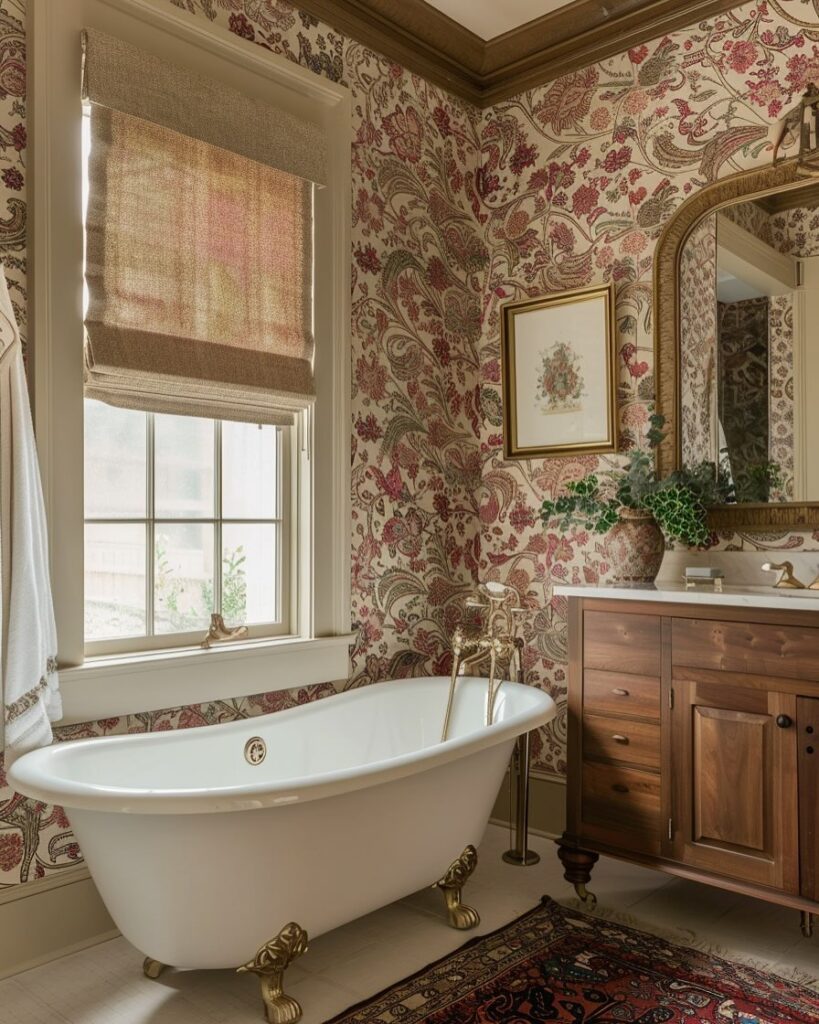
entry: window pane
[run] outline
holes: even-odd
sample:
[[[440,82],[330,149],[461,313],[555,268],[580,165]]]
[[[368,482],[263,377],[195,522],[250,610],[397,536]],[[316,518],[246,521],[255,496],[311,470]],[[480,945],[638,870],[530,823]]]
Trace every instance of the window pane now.
[[[145,597],[146,591],[145,569],[146,526],[139,524],[115,524],[87,524],[85,528],[85,635],[87,641],[146,635]]]
[[[222,612],[227,625],[269,623],[280,620],[277,595],[278,559],[278,524],[224,524],[223,529],[222,582]]]
[[[229,519],[252,519],[275,518],[279,516],[277,491],[278,472],[277,443],[279,428],[268,425],[245,424],[225,421],[222,426],[222,467],[223,517]]]
[[[157,518],[212,518],[214,514],[214,420],[181,416],[155,415],[155,514]]]
[[[84,470],[85,514],[87,518],[138,518],[146,515],[146,441],[147,417],[144,412],[121,409],[87,398],[84,402]]]
[[[155,528],[154,632],[160,634],[208,629],[213,608],[213,553],[214,535],[212,526],[192,523],[180,524],[157,524]]]

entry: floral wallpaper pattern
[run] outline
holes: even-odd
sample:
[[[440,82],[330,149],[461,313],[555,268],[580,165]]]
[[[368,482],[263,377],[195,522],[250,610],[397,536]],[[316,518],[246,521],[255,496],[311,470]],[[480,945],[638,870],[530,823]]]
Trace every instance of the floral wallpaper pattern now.
[[[794,376],[793,302],[791,294],[772,296],[769,302],[768,335],[769,355],[769,458],[781,468],[782,485],[770,494],[770,501],[793,500],[795,463],[794,456],[795,437],[794,406]]]
[[[781,253],[799,258],[806,258],[819,255],[819,208],[812,206],[801,206],[775,213],[769,213],[756,202],[747,202],[728,207],[719,212],[754,236]]]
[[[563,581],[596,582],[609,572],[601,539],[578,528],[564,534],[542,529],[536,513],[543,498],[554,496],[569,478],[596,467],[605,470],[612,460],[591,458],[507,463],[501,455],[499,378],[500,304],[506,299],[609,281],[616,283],[620,423],[624,447],[640,441],[654,393],[651,308],[653,252],[662,227],[681,201],[715,178],[770,161],[778,120],[798,99],[819,68],[819,2],[759,0],[643,45],[503,102],[481,115],[483,158],[478,181],[481,204],[478,212],[491,253],[485,288],[482,360],[484,474],[481,507],[481,574],[515,584],[532,613],[527,628],[527,673],[563,703],[566,687],[566,603],[553,597],[552,584]],[[715,536],[714,543],[723,550],[818,548],[819,537],[804,533]],[[565,774],[565,716],[562,712],[537,747],[537,768],[548,773]]]
[[[794,407],[793,297],[789,293],[771,297],[769,305],[768,331],[769,345],[769,457],[781,468],[783,479],[781,486],[771,493],[771,500],[792,500],[794,492]],[[819,256],[819,210],[814,207],[799,207],[771,214],[756,202],[745,202],[727,208],[720,213],[754,236],[781,253],[803,259]],[[684,440],[685,450],[695,450],[703,435],[694,433],[695,426],[691,421],[691,408],[697,408],[695,404],[684,409],[684,419],[689,428]],[[690,259],[689,248],[693,249],[694,236],[682,254],[685,262]],[[715,264],[711,269],[712,282],[710,286],[713,290],[716,271]]]
[[[653,395],[651,273],[654,247],[663,224],[683,199],[717,176],[769,160],[775,123],[819,72],[819,0],[759,0],[568,75],[480,113],[280,0],[167,0],[178,8],[348,86],[353,96],[353,252],[352,594],[357,637],[347,686],[449,667],[448,636],[463,616],[462,599],[480,577],[514,584],[531,614],[526,626],[526,677],[558,698],[562,714],[535,743],[535,768],[545,774],[565,774],[566,604],[551,593],[554,581],[599,581],[609,570],[601,540],[577,528],[565,535],[541,527],[537,508],[572,476],[607,462],[593,458],[504,462],[502,454],[498,309],[504,300],[612,280],[617,286],[618,393],[624,447],[640,442]],[[0,0],[0,210],[0,245],[24,312],[24,219],[23,0]],[[0,880],[17,883],[27,857],[30,875],[57,870],[72,843],[56,810],[26,807],[6,789],[0,792]],[[140,729],[258,711],[258,705],[225,703],[173,712],[168,719],[139,718]],[[819,546],[819,538],[795,534],[718,538],[723,548]]]
[[[358,635],[345,688],[373,681],[449,670],[448,638],[462,617],[462,599],[474,587],[478,569],[478,498],[481,482],[479,360],[483,275],[489,256],[475,212],[479,153],[472,109],[280,0],[168,0],[189,13],[349,87],[353,96],[352,287],[352,624]],[[0,245],[6,270],[17,281],[18,313],[25,315],[24,237],[25,73],[24,0],[0,0],[0,207],[7,205],[8,218],[0,221]],[[13,794],[0,773],[0,887],[35,879],[75,863],[80,856],[63,812]],[[204,704],[59,730],[60,738],[202,725],[271,711],[336,691],[334,684],[321,687]]]
[[[714,458],[715,403],[714,398],[717,367],[717,308],[716,285],[717,251],[716,216],[711,215],[695,228],[682,251],[680,269],[680,321],[681,355],[680,366],[682,450],[688,463],[694,464]]]
[[[728,303],[718,303],[718,364],[717,385],[719,418],[723,431],[738,501],[768,501],[767,487],[754,476],[753,469],[769,459],[769,353],[768,336],[769,304],[767,296]]]

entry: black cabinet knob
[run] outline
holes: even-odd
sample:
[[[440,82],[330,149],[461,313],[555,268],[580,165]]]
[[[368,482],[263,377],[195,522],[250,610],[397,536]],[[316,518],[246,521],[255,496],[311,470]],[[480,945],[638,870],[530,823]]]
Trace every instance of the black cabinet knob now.
[[[776,719],[776,725],[780,728],[789,728],[794,723],[790,716],[783,714],[779,714]]]

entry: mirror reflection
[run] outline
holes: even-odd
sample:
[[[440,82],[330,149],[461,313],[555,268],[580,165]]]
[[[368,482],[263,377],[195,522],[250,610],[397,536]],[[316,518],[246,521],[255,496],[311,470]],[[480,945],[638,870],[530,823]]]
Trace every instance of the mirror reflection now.
[[[741,503],[819,501],[819,343],[819,184],[814,180],[800,188],[737,203],[708,216],[695,228],[682,251],[680,265],[680,378],[682,457],[686,467],[708,460],[718,465],[731,499]]]

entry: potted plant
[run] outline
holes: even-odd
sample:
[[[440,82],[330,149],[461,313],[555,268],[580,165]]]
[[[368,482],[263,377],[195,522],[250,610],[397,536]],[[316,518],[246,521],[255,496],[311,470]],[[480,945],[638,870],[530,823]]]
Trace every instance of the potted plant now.
[[[540,515],[545,525],[556,521],[564,530],[577,525],[596,533],[607,533],[606,550],[617,582],[653,582],[659,570],[667,540],[681,542],[690,547],[704,546],[708,541],[707,506],[733,500],[733,490],[728,473],[713,462],[704,461],[695,467],[679,470],[660,480],[656,473],[655,450],[664,437],[664,416],[651,414],[647,448],[635,448],[627,453],[624,466],[599,475],[594,473],[568,483],[565,495],[543,502]]]

